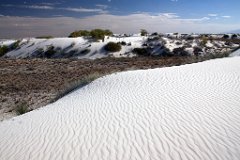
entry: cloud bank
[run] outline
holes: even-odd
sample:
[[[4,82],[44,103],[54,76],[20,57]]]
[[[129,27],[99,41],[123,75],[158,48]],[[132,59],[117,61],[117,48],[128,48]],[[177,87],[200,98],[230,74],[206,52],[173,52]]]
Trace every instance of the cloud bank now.
[[[22,17],[0,16],[0,38],[9,38],[32,37],[44,35],[63,36],[67,36],[71,32],[75,30],[84,29],[89,29],[100,28],[111,29],[115,33],[137,33],[141,29],[145,29],[151,32],[160,32],[164,33],[168,32],[197,33],[218,33],[230,30],[238,29],[239,24],[234,25],[226,24],[216,24],[211,22],[209,17],[204,17],[193,19],[185,19],[181,18],[175,13],[162,13],[154,15],[149,14],[145,13],[137,13],[124,16],[115,15],[107,14],[102,14],[83,18],[61,17],[44,18],[30,17]]]

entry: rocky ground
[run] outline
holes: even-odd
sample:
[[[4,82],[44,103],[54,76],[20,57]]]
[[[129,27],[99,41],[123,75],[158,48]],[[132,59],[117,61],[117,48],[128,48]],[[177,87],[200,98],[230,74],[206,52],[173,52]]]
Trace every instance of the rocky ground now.
[[[144,69],[164,67],[192,63],[209,59],[209,57],[192,57],[188,56],[184,57],[157,57],[114,58],[107,58],[92,60],[59,59],[0,59],[0,120],[7,119],[17,115],[17,111],[18,107],[24,104],[28,107],[28,110],[32,110],[46,105],[55,101],[66,94],[73,89],[80,85],[88,83],[93,80],[104,75],[125,70]]]

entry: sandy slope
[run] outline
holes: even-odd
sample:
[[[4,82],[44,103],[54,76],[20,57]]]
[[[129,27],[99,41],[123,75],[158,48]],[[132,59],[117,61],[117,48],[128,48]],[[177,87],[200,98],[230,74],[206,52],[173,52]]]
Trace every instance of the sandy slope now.
[[[150,159],[175,160],[238,160],[240,155],[240,57],[235,57],[208,61],[201,63],[183,66],[143,71],[132,71],[111,75],[97,80],[85,87],[46,107],[0,123],[0,159],[15,160],[24,160],[29,159],[36,160],[71,159],[84,160],[117,159],[122,160],[139,159],[146,160]]]
[[[240,49],[238,49],[238,50],[230,54],[230,57],[239,56],[240,56]]]

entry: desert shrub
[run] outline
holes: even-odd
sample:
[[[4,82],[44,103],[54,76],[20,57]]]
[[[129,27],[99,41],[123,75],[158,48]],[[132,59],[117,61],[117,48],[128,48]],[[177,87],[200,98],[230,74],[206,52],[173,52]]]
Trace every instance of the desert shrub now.
[[[131,46],[132,45],[130,41],[127,45],[127,46]]]
[[[157,41],[161,39],[160,38],[159,36],[153,36],[155,37],[150,37],[146,40],[149,42],[153,41]]]
[[[201,40],[200,45],[204,47],[207,43],[208,39],[207,37],[202,37]]]
[[[90,53],[91,50],[89,49],[85,49],[81,51],[80,54],[86,54]]]
[[[227,36],[226,34],[221,38],[225,39],[229,39],[230,38],[228,34]]]
[[[90,36],[90,32],[86,30],[78,30],[80,31],[75,31],[71,33],[68,37],[71,38],[81,37],[85,37]]]
[[[234,33],[231,37],[231,39],[237,39],[238,36],[235,34]]]
[[[189,41],[194,40],[194,37],[190,36],[189,36],[185,38],[187,39],[185,40]]]
[[[185,56],[189,55],[187,51],[186,52],[184,47],[178,47],[180,48],[175,48],[173,49],[173,53],[174,55]]]
[[[126,46],[128,44],[124,41],[122,41],[121,44],[122,46]]]
[[[22,103],[16,106],[15,110],[17,114],[17,115],[21,115],[26,113],[30,111],[28,104],[26,102],[22,102]]]
[[[140,30],[141,36],[146,36],[148,33],[145,29],[142,29]]]
[[[79,88],[84,86],[101,77],[105,75],[106,74],[95,72],[84,76],[82,79],[78,80],[76,80],[65,85],[63,89],[64,90],[59,91],[59,92],[56,96],[54,100],[51,101],[54,102],[70,93]]]
[[[113,52],[117,52],[121,50],[121,45],[117,43],[113,42],[109,42],[109,43],[104,46],[106,47],[104,47],[106,51]]]
[[[17,41],[10,46],[11,50],[14,50],[19,48],[19,45],[21,41],[19,40]]]
[[[38,39],[52,39],[54,37],[50,35],[47,35],[43,36],[35,37]]]
[[[224,43],[225,45],[230,46],[232,45],[232,43],[228,41]]]
[[[150,35],[152,36],[158,36],[158,34],[159,33],[155,32]]]
[[[202,48],[196,46],[196,47],[193,48],[193,54],[196,56],[202,55],[200,54],[203,52]]]
[[[5,46],[0,46],[0,57],[4,56],[9,50],[9,48],[8,47],[4,45]]]
[[[204,57],[208,59],[214,59],[228,57],[230,54],[230,52],[225,52],[223,53],[213,53],[215,54],[211,53],[204,56]]]
[[[178,45],[182,45],[182,42],[177,42],[174,44]]]
[[[109,30],[95,29],[91,31],[90,34],[91,37],[98,40],[100,39],[104,39],[105,36],[111,36],[113,33]]]
[[[47,50],[46,50],[44,54],[45,54],[46,58],[50,58],[57,52],[54,50],[54,46],[49,46]]]
[[[164,46],[162,51],[161,56],[166,57],[172,57],[173,55],[173,53],[167,48],[165,47]]]
[[[150,56],[150,54],[147,48],[134,48],[132,52],[140,56]]]

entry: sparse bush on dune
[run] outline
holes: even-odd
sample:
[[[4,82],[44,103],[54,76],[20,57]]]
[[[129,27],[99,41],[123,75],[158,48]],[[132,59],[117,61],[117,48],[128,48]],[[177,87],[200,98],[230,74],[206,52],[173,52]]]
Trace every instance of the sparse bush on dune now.
[[[80,54],[84,54],[82,55],[87,54],[92,50],[89,49],[85,49],[81,51]]]
[[[158,34],[159,33],[155,32],[150,35],[152,36],[158,36]]]
[[[128,44],[124,41],[122,41],[121,44],[122,46],[126,46]]]
[[[226,34],[221,38],[225,39],[229,39],[230,38],[228,34],[227,36]]]
[[[20,104],[16,106],[15,111],[17,114],[17,115],[21,115],[26,113],[32,110],[30,110],[28,105],[27,102],[23,102],[21,103]]]
[[[106,51],[113,52],[117,52],[121,50],[121,45],[117,43],[113,42],[109,42],[107,45],[106,44],[104,48]]]
[[[148,32],[144,29],[142,29],[140,30],[141,36],[147,36]]]
[[[189,55],[187,51],[186,52],[184,47],[180,47],[178,48],[174,48],[173,51],[174,56],[175,55],[184,56],[188,56]]]
[[[4,56],[9,50],[9,48],[8,47],[4,45],[5,46],[0,46],[0,57]]]
[[[19,45],[21,41],[19,40],[18,40],[10,46],[10,49],[13,50],[19,49]]]
[[[206,46],[208,39],[208,38],[204,36],[204,37],[201,38],[201,40],[200,45],[204,47],[205,46]]]
[[[238,36],[235,34],[234,33],[231,37],[231,39],[237,39]]]
[[[102,39],[104,39],[105,36],[110,36],[114,34],[109,30],[95,29],[91,31],[90,34],[91,37],[97,40]]]
[[[55,49],[54,46],[49,46],[47,50],[46,50],[44,54],[45,54],[46,58],[50,58],[57,52],[53,49]]]
[[[196,57],[197,56],[201,55],[203,51],[202,48],[196,46],[196,47],[193,48],[193,53]]]
[[[85,30],[81,30],[72,32],[68,37],[72,38],[79,37],[92,37],[92,38],[97,40],[104,39],[105,36],[111,36],[113,35],[112,31],[111,31],[107,29],[106,30],[100,29],[96,29],[89,31]]]
[[[35,37],[38,39],[50,39],[54,38],[54,37],[50,35],[47,35],[43,36]]]
[[[59,91],[60,92],[56,95],[55,99],[52,100],[52,102],[54,102],[70,93],[75,90],[86,85],[99,78],[105,75],[106,74],[95,72],[93,73],[91,73],[85,76],[82,79],[74,81],[65,85],[63,90]]]
[[[147,48],[134,48],[132,52],[138,55],[139,56],[150,56],[150,53]]]
[[[70,34],[69,36],[70,38],[81,37],[85,37],[90,36],[90,32],[86,30],[78,30],[80,31],[75,31]]]

